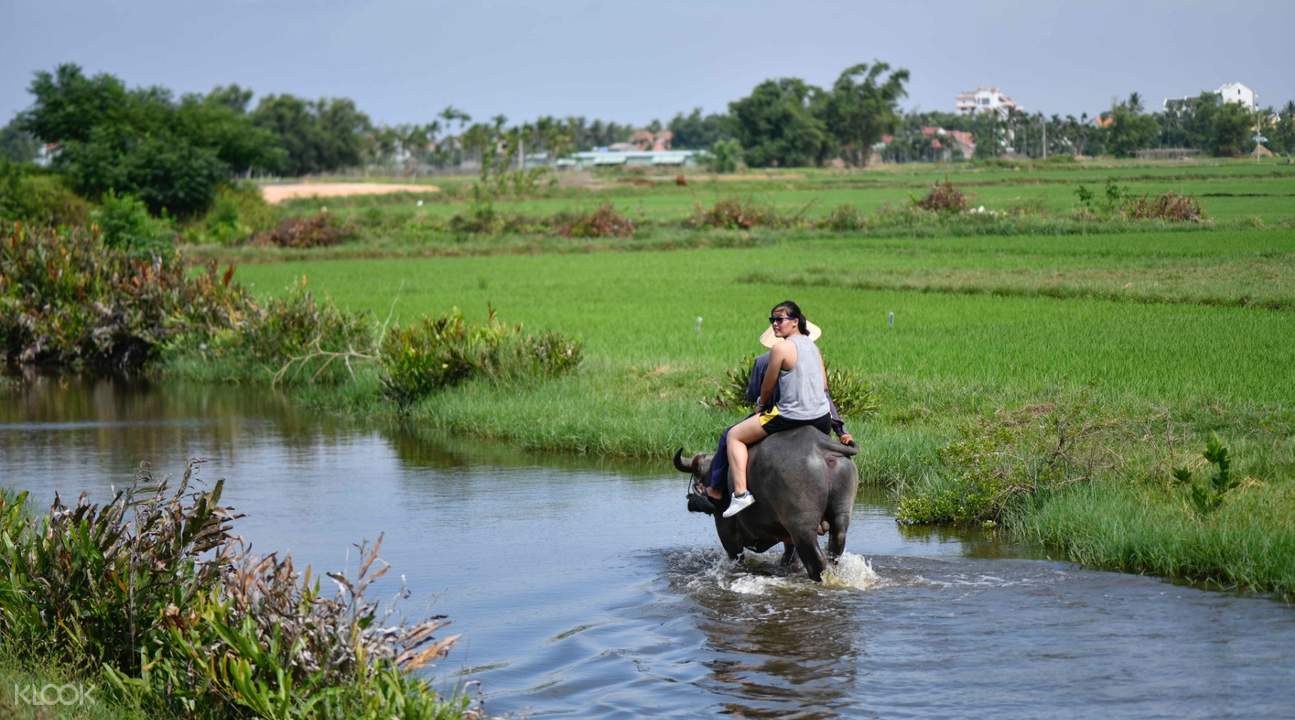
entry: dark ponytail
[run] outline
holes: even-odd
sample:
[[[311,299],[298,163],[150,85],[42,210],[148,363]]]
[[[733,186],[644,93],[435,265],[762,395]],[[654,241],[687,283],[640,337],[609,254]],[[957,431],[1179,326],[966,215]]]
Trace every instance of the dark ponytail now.
[[[791,300],[786,300],[779,303],[772,308],[770,312],[771,315],[779,309],[785,310],[790,318],[795,318],[798,322],[799,332],[803,335],[809,336],[810,332],[807,319],[804,315],[797,303]]]

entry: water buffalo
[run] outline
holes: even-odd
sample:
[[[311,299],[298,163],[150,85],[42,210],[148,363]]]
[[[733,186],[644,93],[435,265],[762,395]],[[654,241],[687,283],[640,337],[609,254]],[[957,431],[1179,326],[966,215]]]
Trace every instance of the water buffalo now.
[[[825,563],[817,538],[820,523],[825,523],[830,534],[828,548],[829,557],[834,560],[844,552],[850,517],[858,485],[857,469],[850,458],[857,453],[857,448],[840,444],[812,427],[806,426],[772,435],[750,448],[748,483],[757,500],[754,505],[731,518],[723,518],[721,513],[731,498],[731,488],[714,505],[698,497],[691,498],[689,507],[713,514],[719,539],[730,558],[737,559],[746,547],[762,553],[780,541],[788,544],[783,562],[790,562],[794,550],[810,578],[819,582]],[[674,456],[674,466],[704,483],[709,474],[712,453],[695,454],[689,463],[683,461],[681,448]]]

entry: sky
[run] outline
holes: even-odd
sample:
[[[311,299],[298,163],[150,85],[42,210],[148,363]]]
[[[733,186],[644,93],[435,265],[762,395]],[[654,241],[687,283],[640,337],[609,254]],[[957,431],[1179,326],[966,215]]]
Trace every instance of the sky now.
[[[764,79],[795,76],[827,88],[846,66],[879,60],[911,72],[904,109],[952,111],[958,92],[995,84],[1030,112],[1094,115],[1136,90],[1153,110],[1167,97],[1189,96],[1235,80],[1259,92],[1259,104],[1278,106],[1295,99],[1295,0],[989,0],[825,1],[656,0],[652,3],[609,0],[458,0],[32,0],[0,0],[0,124],[31,104],[27,88],[34,73],[72,61],[89,73],[111,72],[130,86],[162,85],[178,93],[205,91],[234,82],[259,94],[287,93],[305,97],[349,97],[378,124],[431,121],[448,104],[481,119],[503,113],[512,123],[545,115],[575,115],[641,124],[700,106],[706,112],[721,111]]]

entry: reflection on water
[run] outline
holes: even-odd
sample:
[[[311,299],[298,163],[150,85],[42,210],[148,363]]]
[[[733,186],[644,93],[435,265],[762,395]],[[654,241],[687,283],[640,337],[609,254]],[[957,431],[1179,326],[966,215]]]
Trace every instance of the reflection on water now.
[[[85,490],[101,500],[144,460],[174,476],[189,457],[205,457],[204,478],[227,477],[225,499],[247,515],[238,528],[261,549],[290,550],[300,562],[331,568],[356,563],[349,544],[385,532],[383,555],[414,592],[407,614],[447,613],[464,639],[434,672],[440,683],[480,681],[490,712],[573,717],[706,716],[727,713],[745,717],[1161,716],[1283,716],[1295,703],[1295,613],[1282,604],[1033,559],[991,531],[955,532],[897,527],[885,494],[865,487],[852,519],[849,550],[841,567],[821,586],[778,564],[777,551],[733,565],[719,551],[710,518],[683,512],[683,482],[667,461],[634,465],[518,452],[500,444],[448,438],[407,428],[361,426],[298,407],[264,389],[112,383],[33,377],[21,387],[0,385],[0,484],[31,491],[37,504]]]

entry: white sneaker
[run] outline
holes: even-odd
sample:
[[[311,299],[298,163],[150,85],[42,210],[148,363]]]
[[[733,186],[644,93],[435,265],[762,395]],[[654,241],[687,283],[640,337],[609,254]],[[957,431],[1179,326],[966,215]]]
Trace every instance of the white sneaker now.
[[[742,495],[734,495],[728,507],[723,513],[723,517],[728,518],[733,516],[750,506],[755,502],[754,495],[749,492]]]

